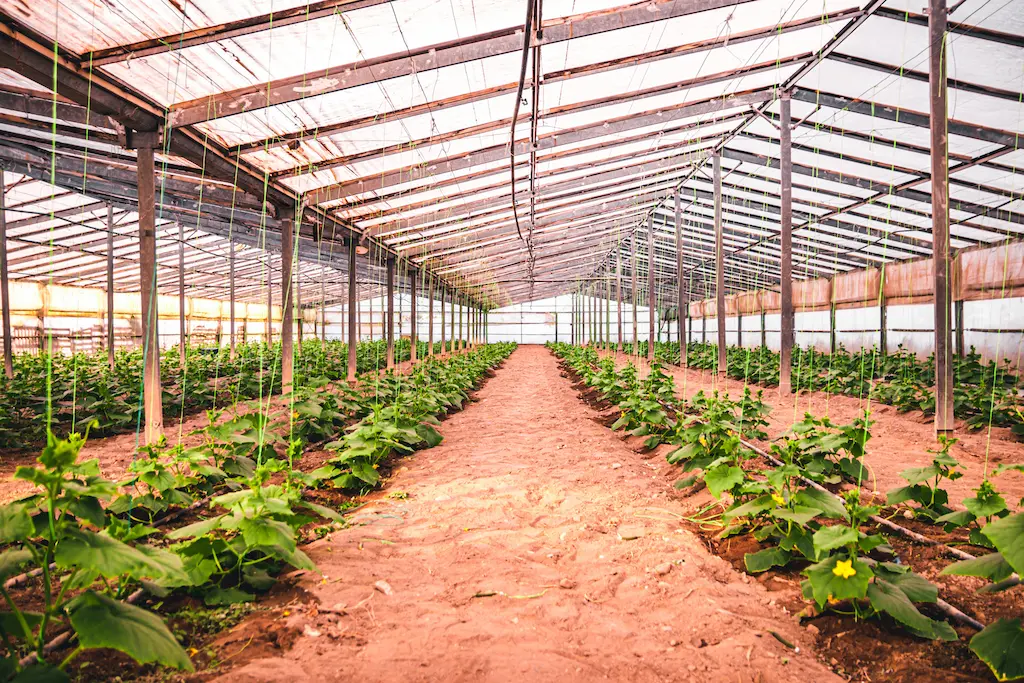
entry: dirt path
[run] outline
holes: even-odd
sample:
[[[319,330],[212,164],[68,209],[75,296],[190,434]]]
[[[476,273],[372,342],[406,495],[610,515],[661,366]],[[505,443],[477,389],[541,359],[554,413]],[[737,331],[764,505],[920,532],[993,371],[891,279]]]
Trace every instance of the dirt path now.
[[[299,586],[313,597],[284,619],[305,634],[281,657],[258,659],[224,675],[218,681],[446,681],[739,681],[839,681],[811,652],[812,638],[758,584],[707,552],[695,536],[680,529],[674,514],[680,513],[665,463],[643,460],[614,433],[592,420],[594,413],[581,402],[549,352],[541,347],[521,347],[477,395],[478,402],[443,423],[444,444],[406,459],[384,493],[352,518],[353,525],[307,548],[324,574],[302,576]],[[770,635],[771,629],[801,648],[795,653]]]
[[[763,400],[773,408],[766,431],[773,439],[782,435],[808,411],[818,417],[828,416],[837,424],[847,424],[863,414],[864,409],[869,407],[876,423],[872,426],[865,461],[875,475],[874,488],[882,493],[905,483],[898,473],[908,468],[929,465],[932,455],[926,450],[935,447],[934,422],[919,411],[900,413],[892,406],[847,396],[830,395],[823,392],[802,392],[794,396],[781,397],[776,388],[747,385],[754,392],[763,388]],[[1024,463],[1024,445],[1014,437],[1008,428],[994,428],[990,430],[968,431],[958,420],[956,435],[959,440],[951,452],[963,465],[963,478],[953,482],[944,482],[943,487],[949,491],[951,504],[960,507],[961,499],[974,495],[971,490],[981,483],[987,469],[989,473],[1000,463]],[[710,371],[667,366],[665,371],[674,378],[678,396],[689,398],[702,389],[706,394],[716,390],[726,391],[733,398],[743,397],[743,381],[720,377]],[[1012,506],[1024,497],[1024,474],[1011,471],[994,478],[993,483]],[[646,358],[637,359],[622,353],[601,353],[601,355],[614,355],[619,368],[631,360],[645,377],[647,370]]]

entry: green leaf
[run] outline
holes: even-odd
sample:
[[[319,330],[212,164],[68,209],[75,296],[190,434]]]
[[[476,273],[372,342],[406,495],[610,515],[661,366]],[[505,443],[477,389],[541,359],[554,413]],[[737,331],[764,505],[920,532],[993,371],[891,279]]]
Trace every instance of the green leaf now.
[[[425,443],[427,448],[432,448],[438,446],[443,440],[442,435],[435,429],[431,426],[426,424],[418,424],[415,429],[416,432]]]
[[[1024,677],[1024,630],[1020,619],[1000,619],[975,635],[970,642],[970,649],[989,666],[998,681],[1008,681]]]
[[[353,475],[367,484],[374,486],[380,481],[380,474],[370,464],[364,461],[353,461],[349,463]]]
[[[705,472],[704,480],[709,491],[717,498],[725,491],[729,490],[743,482],[744,478],[744,473],[742,469],[736,466],[717,466]]]
[[[320,504],[304,500],[296,504],[297,506],[305,508],[326,519],[336,522],[342,522],[343,520],[342,516],[336,511]]]
[[[187,655],[159,617],[141,608],[118,601],[108,596],[89,591],[74,599],[67,607],[70,620],[82,646],[86,648],[111,648],[123,652],[142,664],[153,662],[191,672],[193,668]]]
[[[296,545],[293,529],[283,522],[265,517],[258,517],[254,518],[245,518],[240,521],[238,527],[248,547],[277,548],[286,553],[294,552]]]
[[[9,636],[16,640],[24,640],[25,638],[23,627],[14,612],[5,612],[0,612],[0,634]],[[22,612],[23,617],[30,630],[34,631],[37,626],[41,623],[43,615],[41,613],[29,612]]]
[[[813,488],[806,488],[797,492],[793,498],[793,503],[819,509],[822,515],[829,518],[840,519],[848,519],[849,515],[842,501],[837,497],[826,492]]]
[[[204,594],[204,603],[209,606],[220,606],[248,602],[253,600],[256,596],[236,588],[222,588],[215,585],[207,589]]]
[[[203,536],[218,528],[221,522],[227,515],[218,515],[180,528],[172,531],[167,534],[167,538],[174,540],[186,538]]]
[[[982,530],[984,534],[1002,554],[1004,558],[1018,574],[1024,575],[1024,511],[994,521],[986,525]]]
[[[997,514],[1007,509],[1006,501],[997,493],[991,495],[981,498],[973,497],[964,499],[963,503],[969,512],[979,519],[989,517]]]
[[[822,553],[857,542],[859,535],[858,530],[847,526],[837,525],[838,526],[824,527],[814,533],[813,540],[816,551]]]
[[[42,664],[36,663],[15,676],[9,683],[67,683],[71,680],[66,673],[59,668],[46,664]]]
[[[0,553],[0,582],[4,581],[10,576],[18,572],[23,565],[32,559],[32,555],[30,551],[22,549],[8,550]]]
[[[819,607],[824,606],[830,598],[835,600],[858,599],[865,597],[868,584],[873,576],[873,572],[869,566],[858,558],[853,558],[851,565],[856,574],[848,578],[844,578],[834,573],[838,561],[844,559],[838,555],[833,555],[818,563],[807,568],[803,571],[809,578],[812,596]]]
[[[34,534],[34,527],[31,517],[21,504],[11,504],[0,507],[0,544],[6,544],[27,539]]]
[[[792,557],[791,553],[778,547],[774,547],[761,550],[755,553],[746,553],[744,557],[744,562],[746,569],[749,573],[757,573],[762,572],[777,566],[785,566],[790,561]]]
[[[916,634],[926,638],[949,640],[944,629],[938,628],[933,620],[920,613],[904,592],[897,586],[887,581],[876,578],[868,587],[867,594],[872,606],[878,611],[887,613]],[[956,639],[955,632],[952,639]]]
[[[947,566],[940,573],[944,575],[954,575],[982,577],[994,582],[1002,581],[1007,578],[1013,573],[1013,569],[1000,552],[995,552],[970,560],[956,562]]]
[[[964,510],[962,511],[955,511],[941,516],[935,519],[936,524],[941,524],[948,525],[959,528],[973,522],[976,518],[971,512]]]
[[[805,526],[821,512],[818,508],[801,506],[797,505],[791,509],[787,508],[778,508],[772,511],[772,515],[776,518],[790,521],[801,526]]]
[[[693,475],[680,479],[674,482],[673,487],[678,490],[681,490],[688,487],[693,485],[698,479],[697,475]]]
[[[164,568],[135,548],[108,536],[85,530],[72,528],[65,531],[65,536],[58,542],[55,553],[55,561],[58,566],[66,569],[77,568],[92,570],[107,578],[111,578],[127,574],[137,578],[158,578],[164,576]]]
[[[771,496],[766,494],[757,497],[747,502],[727,510],[723,514],[723,518],[728,519],[746,516],[755,516],[763,512],[772,508],[776,505]]]

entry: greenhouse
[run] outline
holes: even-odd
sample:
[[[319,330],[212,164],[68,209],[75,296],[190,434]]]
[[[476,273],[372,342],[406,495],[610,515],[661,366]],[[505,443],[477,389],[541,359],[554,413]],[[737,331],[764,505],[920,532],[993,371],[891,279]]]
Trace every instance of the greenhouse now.
[[[0,683],[112,681],[740,681],[1024,681],[1024,172],[1024,2],[1017,0],[425,0],[0,0],[0,646]]]

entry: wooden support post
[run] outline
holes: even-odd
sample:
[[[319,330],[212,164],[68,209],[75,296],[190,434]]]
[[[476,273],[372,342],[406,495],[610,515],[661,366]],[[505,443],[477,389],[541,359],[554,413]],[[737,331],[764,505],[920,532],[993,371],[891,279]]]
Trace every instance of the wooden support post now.
[[[706,315],[702,315],[702,343],[707,343],[707,320]]]
[[[298,255],[299,251],[297,248],[293,264],[295,288],[294,298],[295,302],[294,305],[298,345],[301,347],[303,339],[304,316],[302,306],[301,267],[301,261]],[[295,237],[297,242],[299,237]]]
[[[385,325],[386,353],[386,368],[393,369],[395,362],[394,315],[394,289],[395,261],[393,257],[388,256],[386,262],[386,302]]]
[[[434,278],[431,273],[428,277],[428,343],[427,356],[434,356],[434,301],[435,293]]]
[[[835,281],[833,276],[830,280],[830,326],[829,330],[830,336],[830,353],[835,354],[837,350],[836,312],[835,297]]]
[[[721,377],[727,374],[726,310],[725,293],[722,205],[721,174],[721,157],[716,154],[713,158],[715,253],[716,265],[716,315],[717,329],[718,373]]]
[[[113,249],[114,239],[113,206],[107,206],[107,221],[106,298],[107,309],[106,316],[107,338],[107,348],[108,362],[110,370],[114,370],[115,366],[114,304]],[[0,227],[4,219],[0,216]],[[0,242],[5,241],[1,236]],[[2,184],[0,184],[0,190],[2,190]],[[6,293],[3,300],[6,301]]]
[[[633,355],[639,356],[638,323],[637,317],[638,309],[638,273],[636,241],[636,229],[631,234],[631,258],[630,262],[631,274],[632,324],[632,341],[633,345],[632,352]]]
[[[321,284],[320,329],[321,342],[326,343],[326,288],[325,279],[326,275],[323,269],[321,269]]]
[[[950,435],[954,430],[950,305],[951,299],[949,226],[947,71],[948,54],[946,50],[947,13],[946,0],[929,0],[928,32],[929,60],[931,184],[934,281],[935,389],[935,427],[937,435]]]
[[[9,288],[9,277],[7,243],[5,185],[3,170],[0,168],[0,306],[2,306],[2,332],[4,371],[8,379],[13,379],[13,358],[11,322],[11,304]],[[113,369],[113,357],[111,356],[111,369]]]
[[[232,359],[235,357],[236,349],[236,312],[235,273],[235,243],[233,235],[229,233],[229,342],[229,352]]]
[[[159,316],[157,301],[156,240],[155,211],[155,181],[154,148],[151,144],[137,148],[137,164],[139,212],[139,252],[144,361],[143,375],[144,445],[154,444],[162,435],[163,422],[162,413],[162,390],[160,376],[160,354],[158,330]]]
[[[576,319],[575,321],[576,309],[576,294],[575,291],[570,294],[570,344],[574,346],[576,342],[575,335],[575,327]]]
[[[269,347],[272,343],[272,315],[273,293],[272,282],[273,278],[268,259],[267,272],[267,312],[265,326],[265,341]]]
[[[655,357],[656,333],[656,314],[657,308],[656,293],[656,282],[655,241],[653,215],[648,217],[647,225],[648,231],[648,247],[647,251],[648,275],[648,305],[649,309],[648,340],[648,351],[647,356],[649,361],[653,361]]]
[[[780,134],[781,210],[780,219],[781,235],[780,292],[781,296],[780,335],[780,376],[779,391],[781,395],[792,394],[791,376],[792,362],[792,351],[794,343],[794,315],[792,293],[792,161],[791,134],[791,101],[789,92],[783,92],[780,99]]]
[[[681,198],[678,191],[674,195],[674,211],[677,263],[677,341],[679,348],[680,365],[685,368],[687,364],[686,329],[686,319],[684,315],[684,308],[688,309],[685,299],[684,261],[682,235],[682,221]]]
[[[743,347],[743,341],[742,314],[737,310],[737,346],[741,348]]]
[[[182,368],[186,366],[187,354],[186,304],[185,297],[184,268],[184,229],[182,224],[178,221],[178,280],[179,318],[179,361]]]
[[[440,301],[440,336],[441,354],[443,357],[446,353],[445,305],[445,285],[442,283],[439,289]]]
[[[452,291],[450,297],[450,305],[451,307],[450,312],[451,316],[450,323],[450,336],[451,338],[450,349],[453,354],[457,351],[456,322],[456,301],[457,295],[455,291]]]
[[[964,327],[964,300],[958,300],[954,302],[954,318],[956,341],[956,352],[959,358],[964,358],[966,353]]]
[[[410,359],[414,364],[418,359],[418,350],[417,346],[418,340],[418,327],[417,310],[418,282],[419,272],[411,268],[409,272],[411,301],[410,312],[411,318],[410,341]]]
[[[282,291],[281,300],[282,316],[281,335],[281,366],[282,394],[288,394],[292,389],[294,365],[293,326],[294,319],[293,284],[294,235],[298,221],[285,220],[281,222],[282,237],[281,242],[281,285]]]
[[[348,363],[347,372],[347,380],[351,385],[356,383],[358,334],[356,326],[357,287],[356,283],[357,265],[357,240],[352,237],[349,241],[347,309],[347,359]]]
[[[760,323],[761,345],[762,349],[767,347],[766,332],[766,313],[764,309],[762,303],[762,309],[760,313]]]
[[[622,291],[621,243],[616,245],[616,304],[617,326],[616,342],[615,347],[616,351],[621,350],[623,339]]]
[[[604,337],[605,341],[605,349],[608,350],[612,349],[611,342],[611,284],[610,280],[606,279],[604,288],[605,292],[604,300],[605,312],[605,333]]]

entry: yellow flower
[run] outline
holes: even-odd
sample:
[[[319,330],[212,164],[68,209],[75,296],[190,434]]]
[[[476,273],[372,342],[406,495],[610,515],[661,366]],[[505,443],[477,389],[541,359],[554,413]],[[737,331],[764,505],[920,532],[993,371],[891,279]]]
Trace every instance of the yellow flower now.
[[[780,495],[776,493],[772,493],[772,498],[775,503],[779,506],[785,505],[785,499]]]
[[[848,579],[856,575],[856,571],[852,566],[852,560],[838,560],[832,571],[833,574],[844,579]]]
[[[840,601],[835,599],[833,595],[834,594],[829,594],[827,598],[827,602],[831,605],[835,605],[839,603]]]
[[[702,446],[706,448],[708,447],[708,443],[704,435],[699,436],[699,442]]]
[[[298,412],[296,410],[292,415],[293,419],[298,419],[300,416]]]

